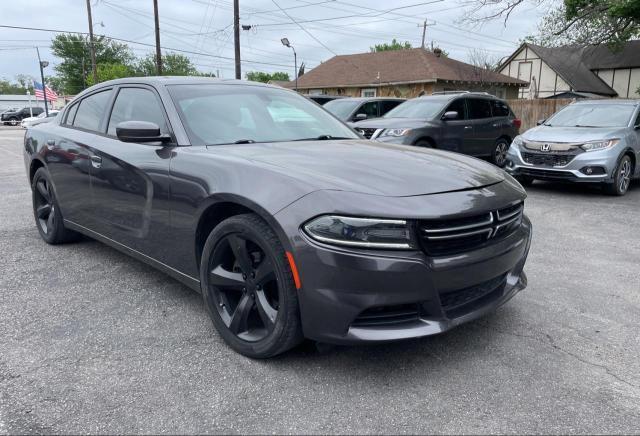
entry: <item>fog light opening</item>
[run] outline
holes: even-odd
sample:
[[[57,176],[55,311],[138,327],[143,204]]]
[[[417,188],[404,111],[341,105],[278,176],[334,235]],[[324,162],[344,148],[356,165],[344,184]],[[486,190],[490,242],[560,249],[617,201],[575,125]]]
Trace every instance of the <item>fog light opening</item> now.
[[[604,168],[599,166],[587,166],[583,168],[579,171],[586,175],[601,175],[606,174],[606,172]]]

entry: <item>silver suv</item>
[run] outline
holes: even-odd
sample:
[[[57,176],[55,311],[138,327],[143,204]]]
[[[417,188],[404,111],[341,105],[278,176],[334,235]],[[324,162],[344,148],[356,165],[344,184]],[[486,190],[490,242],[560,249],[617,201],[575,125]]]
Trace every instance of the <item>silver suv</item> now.
[[[530,185],[535,179],[603,183],[606,191],[613,195],[625,195],[632,179],[640,177],[640,165],[637,164],[640,158],[640,100],[591,100],[577,102],[567,106],[546,120],[538,122],[538,126],[527,131],[514,139],[508,153],[506,170],[524,185]]]

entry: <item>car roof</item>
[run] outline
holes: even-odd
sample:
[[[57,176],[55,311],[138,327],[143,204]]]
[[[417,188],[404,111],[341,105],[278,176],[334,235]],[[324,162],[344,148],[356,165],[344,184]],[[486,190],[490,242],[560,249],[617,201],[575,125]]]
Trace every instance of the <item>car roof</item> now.
[[[636,105],[640,104],[640,100],[636,99],[595,99],[591,100],[578,100],[571,104],[621,104]]]
[[[340,100],[343,101],[365,102],[371,101],[403,101],[407,100],[403,98],[391,97],[348,97]]]

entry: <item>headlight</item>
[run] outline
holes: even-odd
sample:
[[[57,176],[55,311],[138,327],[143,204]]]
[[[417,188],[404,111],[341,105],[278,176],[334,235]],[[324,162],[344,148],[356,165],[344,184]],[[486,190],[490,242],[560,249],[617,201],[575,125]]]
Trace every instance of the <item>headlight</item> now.
[[[619,138],[614,138],[616,139],[611,139],[602,141],[598,141],[588,142],[581,145],[581,148],[586,151],[594,151],[606,149],[610,148],[614,146],[619,142]]]
[[[396,137],[405,136],[411,132],[411,129],[385,129],[381,134],[380,136],[389,136]]]
[[[366,248],[401,249],[409,249],[413,247],[410,229],[405,220],[361,218],[326,215],[315,218],[303,226],[305,233],[315,240],[330,244]]]
[[[523,147],[525,143],[525,142],[522,137],[523,136],[517,135],[513,140],[513,144],[514,144],[518,147]]]

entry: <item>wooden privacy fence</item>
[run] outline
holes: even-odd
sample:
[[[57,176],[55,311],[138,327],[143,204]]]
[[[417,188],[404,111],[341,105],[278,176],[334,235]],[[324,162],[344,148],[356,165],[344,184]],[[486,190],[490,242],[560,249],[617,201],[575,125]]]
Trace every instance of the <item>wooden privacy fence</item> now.
[[[531,128],[536,126],[537,120],[545,119],[565,106],[573,102],[575,99],[514,99],[506,101],[517,117],[522,120],[522,125],[519,131],[522,133]]]

